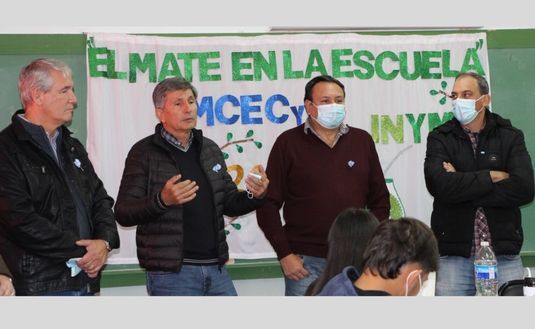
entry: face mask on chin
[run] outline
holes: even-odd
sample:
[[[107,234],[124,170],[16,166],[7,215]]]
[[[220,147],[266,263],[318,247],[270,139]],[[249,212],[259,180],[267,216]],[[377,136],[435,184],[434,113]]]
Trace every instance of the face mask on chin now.
[[[319,124],[323,127],[327,129],[333,129],[339,127],[343,121],[346,113],[344,104],[339,104],[335,103],[323,105],[315,105],[313,102],[312,104],[318,108],[317,118],[313,118]]]
[[[482,95],[482,96],[475,100],[471,99],[466,99],[458,98],[452,101],[452,105],[453,107],[452,111],[455,118],[459,121],[461,125],[466,125],[472,122],[477,116],[484,108],[484,107],[477,111],[475,110],[476,102],[486,95]]]
[[[419,288],[418,293],[414,296],[420,296],[421,294],[422,288],[421,271],[422,270],[415,270],[411,272],[410,272],[406,279],[405,286],[405,296],[408,296],[409,289],[408,284],[409,280],[413,274],[417,273],[419,282]]]

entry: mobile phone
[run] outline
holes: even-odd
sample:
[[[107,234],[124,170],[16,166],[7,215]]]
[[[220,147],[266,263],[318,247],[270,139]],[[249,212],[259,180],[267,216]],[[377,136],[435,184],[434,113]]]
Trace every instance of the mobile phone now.
[[[262,176],[261,175],[250,172],[249,171],[248,175],[257,179],[260,180],[262,179]]]

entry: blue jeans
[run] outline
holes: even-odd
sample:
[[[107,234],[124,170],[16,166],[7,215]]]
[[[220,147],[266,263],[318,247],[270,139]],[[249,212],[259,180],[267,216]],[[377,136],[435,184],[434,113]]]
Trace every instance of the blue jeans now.
[[[147,271],[147,291],[150,296],[237,296],[237,293],[225,266],[213,265],[183,265],[179,272],[151,271]]]
[[[95,294],[94,292],[90,292],[89,289],[89,285],[86,285],[79,290],[59,291],[46,292],[40,296],[94,296]]]
[[[475,296],[476,292],[475,284],[474,265],[474,257],[467,258],[458,256],[444,256],[440,258],[436,275],[435,296]],[[519,255],[502,255],[497,257],[497,268],[498,288],[504,283],[511,280],[519,279],[523,279],[524,275],[522,262]]]
[[[306,277],[300,280],[292,280],[285,277],[285,296],[302,296],[305,294],[306,290],[311,283],[318,278],[323,271],[326,265],[326,259],[324,258],[310,256],[304,255],[297,255],[303,259],[303,265],[305,269],[309,272],[309,276]]]

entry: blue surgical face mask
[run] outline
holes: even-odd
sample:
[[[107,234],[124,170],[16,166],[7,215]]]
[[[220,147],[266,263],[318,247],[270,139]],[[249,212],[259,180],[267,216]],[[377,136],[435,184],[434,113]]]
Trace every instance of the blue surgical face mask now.
[[[318,111],[317,115],[317,119],[312,118],[317,122],[323,127],[327,129],[333,129],[339,127],[343,121],[346,113],[344,104],[339,104],[335,103],[323,105],[315,105],[313,102],[313,105],[317,107]]]
[[[482,96],[475,100],[471,99],[464,99],[458,98],[452,101],[453,110],[452,110],[455,117],[460,123],[462,125],[466,125],[472,122],[477,116],[484,108],[484,107],[477,111],[476,112],[475,106],[476,102],[484,96],[483,94]]]

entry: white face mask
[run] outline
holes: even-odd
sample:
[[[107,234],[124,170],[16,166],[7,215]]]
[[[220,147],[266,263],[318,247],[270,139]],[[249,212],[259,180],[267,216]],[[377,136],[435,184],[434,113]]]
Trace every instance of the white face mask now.
[[[323,127],[327,129],[333,129],[339,127],[343,121],[346,113],[344,104],[339,104],[335,103],[316,106],[313,102],[312,104],[317,107],[318,111],[317,118],[312,118],[317,122]]]
[[[419,287],[418,293],[414,296],[420,296],[422,289],[422,285],[421,274],[420,276],[421,271],[419,270],[415,270],[411,272],[410,272],[406,279],[405,286],[405,296],[408,296],[409,289],[408,284],[409,280],[413,274],[418,273]]]
[[[472,122],[477,116],[484,108],[484,107],[476,111],[475,107],[477,101],[481,99],[481,98],[486,95],[482,95],[482,96],[475,100],[471,99],[464,99],[458,98],[452,101],[452,105],[453,107],[452,111],[455,117],[460,123],[462,125],[466,125]]]

